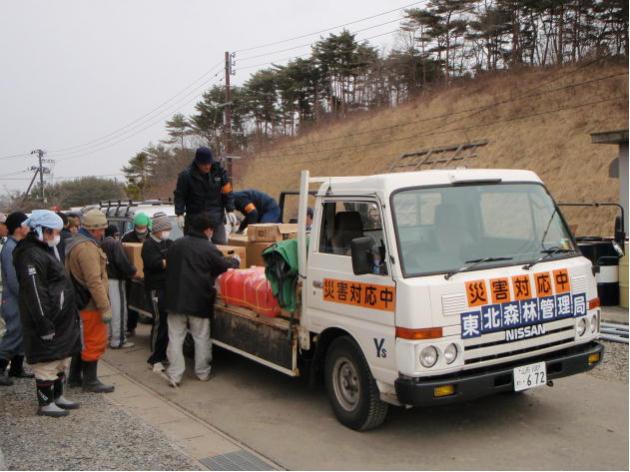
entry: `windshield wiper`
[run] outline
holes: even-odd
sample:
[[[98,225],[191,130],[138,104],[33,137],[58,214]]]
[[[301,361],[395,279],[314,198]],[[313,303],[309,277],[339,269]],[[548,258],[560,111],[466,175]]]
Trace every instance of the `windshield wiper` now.
[[[444,276],[446,280],[450,279],[450,278],[458,273],[465,271],[470,270],[484,263],[491,262],[512,260],[514,257],[487,257],[483,258],[465,261],[467,264],[457,269],[449,272]]]
[[[540,251],[546,254],[531,262],[527,264],[522,267],[523,270],[528,270],[532,267],[540,262],[550,259],[555,255],[559,253],[572,253],[576,252],[574,249],[558,247],[554,247],[556,248],[551,248]]]

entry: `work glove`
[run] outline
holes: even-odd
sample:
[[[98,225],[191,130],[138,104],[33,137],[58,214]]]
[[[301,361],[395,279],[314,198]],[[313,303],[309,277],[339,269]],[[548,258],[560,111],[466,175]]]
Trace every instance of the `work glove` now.
[[[185,225],[185,216],[183,215],[177,215],[176,218],[178,227],[183,230],[183,229]]]
[[[233,227],[237,227],[238,225],[238,219],[236,216],[234,212],[228,212],[227,215],[227,220],[229,224]]]
[[[101,318],[102,316],[102,322],[106,324],[110,324],[112,319],[112,311],[110,310],[106,310],[106,311],[102,313]]]

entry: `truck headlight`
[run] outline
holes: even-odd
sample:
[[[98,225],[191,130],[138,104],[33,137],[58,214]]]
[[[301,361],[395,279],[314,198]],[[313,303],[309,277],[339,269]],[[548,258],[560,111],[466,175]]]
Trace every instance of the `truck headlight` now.
[[[458,354],[458,349],[456,344],[452,343],[451,342],[444,350],[444,357],[446,361],[447,364],[450,364],[455,361],[456,358]]]
[[[419,358],[421,365],[427,368],[433,367],[436,363],[438,359],[438,353],[437,349],[433,346],[427,346],[421,350]]]
[[[585,333],[587,324],[585,317],[581,317],[583,318],[580,318],[577,324],[577,332],[578,336],[582,336]]]
[[[596,314],[592,316],[590,324],[592,334],[593,332],[594,334],[597,330],[598,324],[598,314]]]

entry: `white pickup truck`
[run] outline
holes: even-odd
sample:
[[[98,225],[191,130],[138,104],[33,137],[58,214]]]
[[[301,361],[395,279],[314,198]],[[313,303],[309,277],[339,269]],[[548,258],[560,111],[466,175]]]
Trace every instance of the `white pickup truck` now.
[[[341,423],[356,430],[375,428],[385,420],[389,404],[408,407],[445,404],[502,392],[515,392],[551,384],[550,380],[587,371],[602,361],[603,348],[599,343],[600,312],[592,263],[581,255],[555,202],[539,178],[531,171],[454,169],[352,177],[309,177],[308,171],[302,171],[299,201],[298,232],[299,280],[297,284],[298,310],[290,316],[266,318],[218,300],[212,325],[213,343],[291,376],[308,375],[311,380],[323,379],[335,414]],[[305,226],[309,189],[317,183],[312,230],[308,233]]]

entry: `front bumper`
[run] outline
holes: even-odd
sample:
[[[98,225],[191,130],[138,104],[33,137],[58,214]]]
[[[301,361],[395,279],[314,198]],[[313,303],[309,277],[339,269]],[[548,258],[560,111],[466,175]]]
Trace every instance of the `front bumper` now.
[[[590,343],[573,347],[539,356],[520,360],[512,363],[474,371],[466,371],[439,377],[423,378],[398,378],[395,383],[395,387],[398,399],[402,404],[416,406],[425,406],[445,404],[465,401],[497,393],[513,391],[513,368],[541,361],[546,361],[547,379],[550,380],[588,371],[602,361],[604,348],[599,342]],[[454,394],[438,398],[434,397],[434,388],[446,385],[454,385],[455,390]],[[592,364],[588,363],[589,354],[600,353],[600,360]]]

